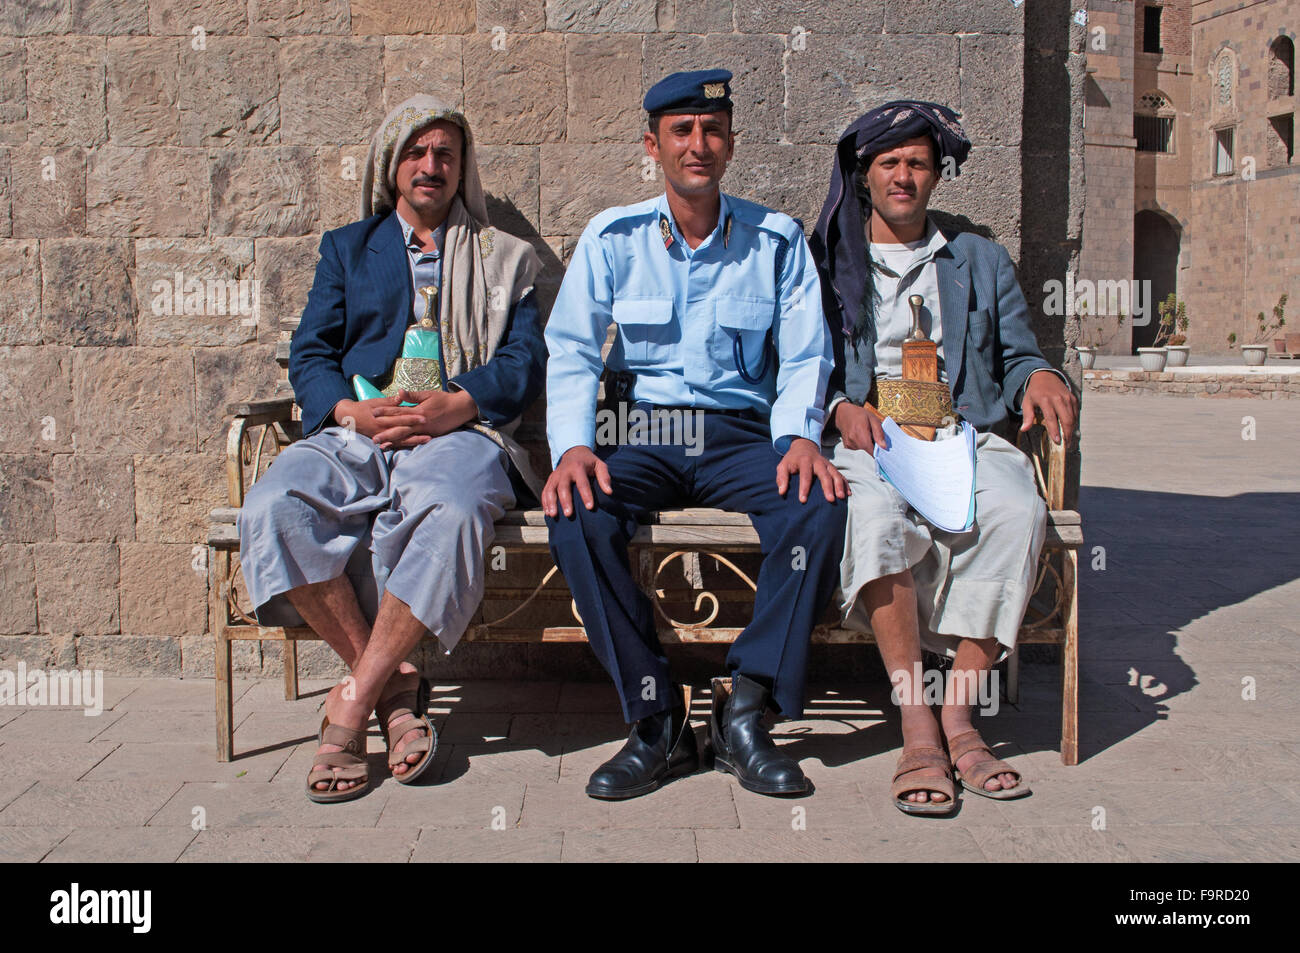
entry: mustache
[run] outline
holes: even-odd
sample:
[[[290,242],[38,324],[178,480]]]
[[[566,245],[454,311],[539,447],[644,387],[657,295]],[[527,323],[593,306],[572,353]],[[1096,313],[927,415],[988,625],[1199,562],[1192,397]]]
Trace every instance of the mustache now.
[[[412,187],[427,186],[441,187],[446,184],[446,180],[439,177],[420,177],[412,180]]]

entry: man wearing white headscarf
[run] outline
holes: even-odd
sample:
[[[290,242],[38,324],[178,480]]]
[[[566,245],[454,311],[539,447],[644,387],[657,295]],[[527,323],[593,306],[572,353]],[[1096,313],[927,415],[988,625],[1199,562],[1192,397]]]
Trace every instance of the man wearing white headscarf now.
[[[543,386],[545,350],[532,286],[540,264],[530,244],[490,227],[470,129],[463,115],[431,96],[415,96],[393,109],[374,134],[363,178],[362,220],[324,234],[314,283],[291,347],[289,374],[302,415],[304,439],[287,447],[249,492],[239,519],[242,569],[260,624],[307,624],[345,659],[353,675],[328,694],[318,752],[305,791],[314,802],[349,800],[369,790],[364,729],[374,709],[388,740],[390,765],[398,782],[409,783],[431,763],[437,737],[427,717],[427,685],[405,659],[428,629],[449,652],[459,640],[483,596],[485,553],[493,540],[495,519],[540,488],[525,451],[509,436]],[[412,359],[408,338],[421,342],[418,359]]]

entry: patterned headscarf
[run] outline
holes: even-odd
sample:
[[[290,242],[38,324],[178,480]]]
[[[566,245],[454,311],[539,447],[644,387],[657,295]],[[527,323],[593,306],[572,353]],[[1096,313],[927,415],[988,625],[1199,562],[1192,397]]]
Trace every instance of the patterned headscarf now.
[[[872,336],[872,284],[863,223],[871,210],[869,192],[859,186],[860,172],[870,164],[874,156],[912,138],[928,134],[935,141],[940,170],[951,166],[958,173],[972,146],[958,121],[959,114],[944,105],[921,101],[892,101],[866,113],[847,128],[838,141],[828,194],[810,243],[818,268],[834,290],[845,336],[854,343]]]
[[[480,227],[488,224],[486,200],[479,176],[474,144],[469,125],[463,114],[434,96],[421,94],[413,96],[396,106],[385,118],[372,138],[363,175],[361,203],[362,218],[394,210],[396,202],[396,171],[399,158],[406,144],[419,132],[438,120],[450,121],[461,129],[464,137],[463,173],[458,192],[470,216]]]

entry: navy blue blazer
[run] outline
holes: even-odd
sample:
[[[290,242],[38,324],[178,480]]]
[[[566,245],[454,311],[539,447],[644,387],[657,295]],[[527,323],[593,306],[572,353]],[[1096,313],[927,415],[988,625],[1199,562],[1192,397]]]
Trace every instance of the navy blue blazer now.
[[[1001,245],[972,233],[945,234],[949,241],[935,255],[940,301],[944,363],[955,410],[978,430],[1001,430],[1012,415],[1019,415],[1023,388],[1032,372],[1042,369],[1055,371],[1042,355],[1029,321],[1029,310],[1007,251]],[[849,348],[842,329],[841,303],[822,270],[823,307],[830,328],[836,363],[829,382],[827,404],[844,394],[859,405],[865,401],[875,377],[875,354],[872,342],[864,340]]]
[[[291,341],[288,376],[302,413],[303,434],[308,436],[333,423],[332,409],[342,399],[356,399],[350,380],[354,373],[376,379],[387,372],[400,354],[413,309],[414,292],[401,227],[394,213],[387,212],[323,233],[319,261],[304,313]],[[497,428],[521,416],[543,390],[546,349],[533,292],[529,292],[511,309],[504,336],[489,361],[447,382],[450,389],[461,388],[473,396],[483,420]]]

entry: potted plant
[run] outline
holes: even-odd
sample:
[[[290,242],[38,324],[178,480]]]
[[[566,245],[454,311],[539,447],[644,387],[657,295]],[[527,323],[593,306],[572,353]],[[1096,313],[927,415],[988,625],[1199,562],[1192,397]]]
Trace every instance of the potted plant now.
[[[1085,327],[1082,333],[1083,343],[1076,347],[1080,360],[1081,368],[1085,370],[1092,369],[1095,364],[1096,356],[1099,350],[1107,345],[1123,325],[1126,315],[1121,311],[1118,316],[1116,326],[1107,334],[1102,326],[1090,327]],[[1086,325],[1087,312],[1085,304],[1081,304],[1078,311],[1081,325]]]
[[[1155,342],[1157,346],[1164,341],[1167,358],[1167,367],[1180,367],[1186,365],[1190,354],[1190,347],[1186,343],[1186,332],[1188,325],[1185,302],[1179,301],[1174,293],[1170,293],[1165,300],[1157,305],[1159,321]]]
[[[1240,344],[1245,364],[1252,366],[1260,366],[1266,362],[1269,348],[1268,339],[1285,325],[1284,314],[1288,296],[1285,292],[1279,298],[1277,304],[1273,307],[1270,321],[1262,310],[1257,314],[1257,327],[1253,334],[1251,342]],[[1238,345],[1237,334],[1231,333],[1228,337],[1228,343],[1230,348]]]

